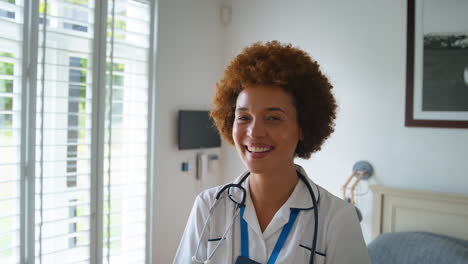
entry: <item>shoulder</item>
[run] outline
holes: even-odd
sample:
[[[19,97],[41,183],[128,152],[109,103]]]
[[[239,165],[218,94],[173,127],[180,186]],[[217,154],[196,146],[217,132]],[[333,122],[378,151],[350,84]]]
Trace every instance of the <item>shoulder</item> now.
[[[211,207],[215,200],[217,193],[221,190],[224,185],[220,185],[220,186],[213,187],[205,190],[198,194],[198,195],[195,200],[195,205],[198,207]]]
[[[322,204],[319,203],[319,212],[320,222],[322,220],[324,245],[327,257],[327,263],[355,263],[366,264],[370,263],[360,224],[357,215],[355,207],[349,203],[339,198],[322,188],[320,188]]]
[[[320,214],[324,214],[324,216],[331,225],[335,225],[344,220],[350,220],[352,221],[357,220],[357,215],[354,206],[329,192],[321,186],[317,185],[320,192],[320,196],[319,209]]]
[[[210,188],[203,191],[197,196],[196,200],[196,204],[198,203],[206,206],[211,207],[215,201],[216,197],[223,187],[224,187],[228,184],[236,183],[240,181],[241,179],[245,174],[246,173],[243,174],[232,181],[225,184]],[[234,190],[233,193],[236,193],[236,190]]]

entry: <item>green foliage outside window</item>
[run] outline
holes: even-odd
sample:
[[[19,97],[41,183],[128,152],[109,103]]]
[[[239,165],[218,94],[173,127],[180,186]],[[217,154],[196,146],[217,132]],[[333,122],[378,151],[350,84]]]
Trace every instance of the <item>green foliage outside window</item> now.
[[[8,80],[0,79],[0,93],[12,93],[13,91],[13,80]]]
[[[123,30],[126,30],[126,21],[121,19],[114,19],[114,24],[115,28]]]
[[[86,87],[84,86],[80,88],[80,98],[86,98]]]
[[[78,110],[79,115],[78,124],[78,138],[81,139],[85,139],[86,135],[87,132],[85,128],[86,126],[86,103],[85,101],[81,101],[78,105],[79,109]],[[77,153],[83,153],[81,152],[77,151],[79,152]]]
[[[13,107],[13,98],[9,97],[0,97],[0,111],[12,111]]]
[[[75,84],[73,88],[74,89],[78,90],[78,95],[79,99],[86,99],[86,89],[87,87],[85,85],[81,84]]]
[[[12,115],[10,114],[0,114],[0,127],[3,128],[12,128]]]
[[[12,4],[16,4],[16,0],[2,0],[0,1],[6,2]]]
[[[14,75],[14,65],[13,63],[5,62],[1,62],[0,60],[0,74],[7,75]]]
[[[80,101],[82,102],[79,102],[79,108],[78,112],[81,114],[87,113],[86,112],[86,103],[84,101]]]
[[[88,4],[88,0],[65,0],[65,2],[77,5],[83,5]]]
[[[0,130],[0,141],[3,142],[8,142],[12,140],[10,139],[13,135],[13,130],[2,130],[4,129]],[[2,136],[6,138],[1,138]]]
[[[80,128],[84,128],[86,125],[86,117],[87,116],[83,115],[80,114],[78,118],[78,125]],[[84,134],[82,138],[80,138],[80,139],[84,138]],[[83,133],[85,133],[84,130]]]
[[[109,17],[107,20],[107,29],[108,27],[107,37],[112,37],[112,27],[121,31],[125,31],[127,28],[126,20],[122,19],[114,18],[112,21],[112,17]],[[115,33],[114,37],[115,39],[124,40],[126,39],[125,33],[119,32],[113,32]]]
[[[12,58],[14,58],[14,54],[12,53],[4,52],[0,52],[0,56]]]
[[[120,72],[124,72],[125,66],[124,64],[120,63],[112,63],[113,66],[112,69],[114,71]],[[106,71],[110,71],[111,69],[111,63],[109,62],[107,62],[106,65]]]
[[[39,9],[39,13],[42,14],[44,13],[45,7],[45,2],[40,2]],[[50,4],[48,4],[47,7],[47,14],[50,14]]]
[[[80,83],[86,83],[87,77],[87,71],[83,70],[81,70],[80,79]]]
[[[87,68],[88,62],[88,60],[83,58],[81,58],[80,61],[80,66],[84,68]]]
[[[114,17],[114,28],[122,30],[126,30],[126,21],[123,19],[118,19]],[[107,26],[108,28],[112,28],[112,19],[110,16],[107,20]]]
[[[112,85],[119,86],[123,86],[124,80],[124,76],[116,75],[112,75]],[[108,73],[106,76],[106,85],[110,85],[110,78]]]
[[[125,40],[126,38],[124,33],[115,33],[114,38],[120,40]],[[107,32],[107,37],[111,38],[112,36],[112,32],[110,31]]]

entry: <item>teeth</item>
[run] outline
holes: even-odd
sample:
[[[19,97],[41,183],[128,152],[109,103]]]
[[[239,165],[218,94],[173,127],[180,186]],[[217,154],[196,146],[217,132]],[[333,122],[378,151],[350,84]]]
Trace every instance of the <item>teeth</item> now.
[[[269,147],[263,147],[265,148],[259,147],[253,147],[249,146],[247,147],[250,152],[254,152],[256,153],[261,152],[265,152],[271,150],[271,148]]]

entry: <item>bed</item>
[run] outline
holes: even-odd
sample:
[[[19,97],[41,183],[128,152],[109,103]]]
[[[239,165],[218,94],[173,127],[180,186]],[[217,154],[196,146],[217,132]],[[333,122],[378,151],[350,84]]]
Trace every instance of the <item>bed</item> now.
[[[371,189],[373,193],[372,241],[368,246],[372,264],[388,264],[392,263],[405,264],[428,264],[437,263],[464,264],[468,263],[468,196],[398,189],[373,185]]]

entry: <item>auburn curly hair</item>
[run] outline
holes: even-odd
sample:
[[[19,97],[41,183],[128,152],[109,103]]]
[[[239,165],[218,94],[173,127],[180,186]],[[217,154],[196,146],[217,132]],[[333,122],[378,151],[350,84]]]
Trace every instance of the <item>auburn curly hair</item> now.
[[[231,144],[234,144],[232,133],[237,98],[240,92],[247,86],[260,85],[270,85],[282,88],[292,96],[297,112],[297,121],[303,135],[303,140],[299,141],[295,151],[295,155],[302,158],[308,159],[312,153],[320,150],[323,143],[334,130],[334,120],[336,116],[336,102],[332,92],[332,86],[327,78],[321,71],[318,63],[303,51],[289,44],[283,44],[277,41],[272,41],[264,43],[258,42],[245,48],[227,66],[220,81],[216,83],[216,91],[213,99],[214,107],[210,113],[221,136]]]

